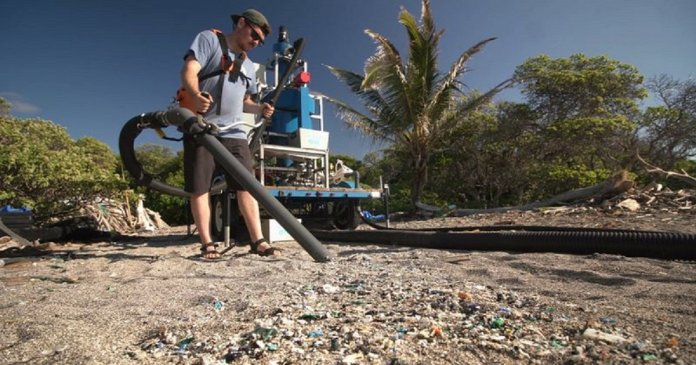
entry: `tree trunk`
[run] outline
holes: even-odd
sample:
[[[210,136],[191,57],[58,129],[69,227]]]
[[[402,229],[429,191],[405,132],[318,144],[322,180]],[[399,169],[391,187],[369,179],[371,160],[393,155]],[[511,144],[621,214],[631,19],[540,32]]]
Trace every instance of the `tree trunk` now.
[[[418,156],[414,161],[415,168],[414,174],[414,178],[411,185],[411,210],[415,213],[418,209],[416,204],[420,202],[420,198],[422,195],[424,187],[427,181],[427,158],[422,156]]]

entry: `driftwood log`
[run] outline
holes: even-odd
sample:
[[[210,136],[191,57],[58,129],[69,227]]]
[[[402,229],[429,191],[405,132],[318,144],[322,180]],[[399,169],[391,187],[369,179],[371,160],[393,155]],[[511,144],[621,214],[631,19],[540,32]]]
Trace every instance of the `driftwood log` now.
[[[592,199],[605,199],[610,198],[625,192],[633,187],[634,182],[629,179],[628,171],[623,170],[603,182],[593,186],[571,190],[544,200],[517,206],[482,209],[457,209],[450,214],[456,216],[463,216],[475,214],[498,213],[513,211],[524,211],[574,202]]]

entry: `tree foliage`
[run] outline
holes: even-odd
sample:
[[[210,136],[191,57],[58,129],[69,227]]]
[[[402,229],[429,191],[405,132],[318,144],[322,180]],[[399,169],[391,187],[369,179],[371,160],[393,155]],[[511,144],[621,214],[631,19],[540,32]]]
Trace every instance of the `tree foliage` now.
[[[107,146],[93,138],[84,138],[74,142],[63,127],[50,121],[38,119],[20,119],[9,116],[0,117],[0,176],[4,176],[0,183],[0,205],[8,204],[33,208],[41,216],[48,216],[74,207],[82,202],[89,201],[97,197],[110,197],[126,186],[117,173],[117,159]]]
[[[163,179],[181,169],[179,159],[176,152],[165,146],[150,144],[145,144],[134,149],[137,161],[141,163],[144,169],[149,173],[159,179]]]
[[[633,154],[630,147],[632,134],[636,127],[636,120],[639,114],[638,102],[648,95],[642,84],[644,78],[635,67],[604,56],[590,57],[576,53],[568,58],[553,59],[544,55],[529,59],[517,68],[514,75],[519,81],[528,105],[536,117],[534,121],[539,127],[539,142],[534,148],[535,158],[548,164],[541,172],[551,179],[546,181],[549,186],[545,194],[557,193],[579,183],[593,184],[606,177],[614,171],[625,167]]]
[[[548,124],[561,120],[592,117],[597,118],[622,115],[627,117],[634,116],[638,111],[637,101],[647,97],[647,92],[642,84],[643,77],[635,66],[621,63],[606,56],[588,57],[582,54],[574,54],[567,58],[552,59],[544,54],[527,60],[515,70],[514,77],[519,81],[527,103],[540,117],[539,121]]]
[[[642,77],[635,68],[604,56],[591,58],[581,55],[574,55],[566,59],[552,59],[547,56],[531,58],[517,68],[515,75],[525,98],[525,103],[500,102],[485,105],[461,120],[442,143],[453,147],[436,155],[433,164],[436,170],[433,188],[449,201],[472,207],[484,207],[515,204],[536,200],[578,187],[596,184],[624,166],[632,153],[630,146],[638,115],[638,103],[646,94],[642,84]],[[477,95],[463,96],[461,103]]]
[[[443,198],[449,202],[472,207],[485,207],[519,200],[534,184],[532,170],[536,167],[533,163],[533,147],[538,144],[539,138],[532,114],[526,105],[507,102],[498,104],[489,103],[476,112],[461,120],[444,141],[443,145],[451,147],[439,152],[433,162],[435,172],[432,189],[439,192]]]

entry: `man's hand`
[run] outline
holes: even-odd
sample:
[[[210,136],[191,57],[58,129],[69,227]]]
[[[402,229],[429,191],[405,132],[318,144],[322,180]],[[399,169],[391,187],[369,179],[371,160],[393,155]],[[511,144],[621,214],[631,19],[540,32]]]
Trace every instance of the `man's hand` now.
[[[262,117],[269,119],[272,115],[274,112],[274,107],[272,104],[266,103],[262,103],[264,104],[260,105]]]
[[[196,111],[201,114],[202,114],[206,113],[212,104],[213,103],[213,99],[211,95],[209,93],[205,92],[198,92],[195,97],[195,101]]]

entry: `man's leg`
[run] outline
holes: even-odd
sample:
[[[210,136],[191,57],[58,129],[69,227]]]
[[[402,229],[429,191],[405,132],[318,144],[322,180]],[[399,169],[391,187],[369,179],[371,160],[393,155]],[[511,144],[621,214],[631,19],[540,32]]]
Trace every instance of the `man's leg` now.
[[[209,189],[215,166],[213,157],[205,148],[197,143],[193,137],[188,134],[184,136],[184,163],[185,191],[191,193],[190,201],[191,211],[201,242],[203,257],[207,259],[215,259],[221,257],[214,245],[211,244],[210,223]]]
[[[237,195],[238,205],[241,213],[244,218],[252,242],[256,242],[261,239],[264,238],[262,233],[260,217],[258,203],[254,197],[247,191],[237,191]],[[270,244],[266,242],[262,242],[257,246],[256,250],[262,252],[271,248]]]
[[[279,250],[273,249],[269,243],[265,242],[262,231],[258,203],[254,197],[247,191],[241,190],[243,189],[228,171],[225,175],[228,183],[228,188],[234,189],[237,193],[238,206],[246,224],[252,243],[252,250],[259,254],[263,253],[273,255]],[[249,173],[253,174],[253,159],[246,139],[221,138],[221,142],[246,169]]]
[[[209,196],[209,192],[194,194],[191,195],[190,200],[191,209],[195,224],[202,244],[206,244],[212,242],[210,234],[210,217]]]

